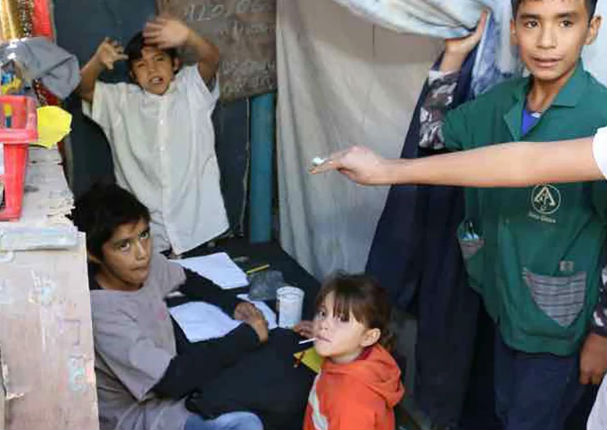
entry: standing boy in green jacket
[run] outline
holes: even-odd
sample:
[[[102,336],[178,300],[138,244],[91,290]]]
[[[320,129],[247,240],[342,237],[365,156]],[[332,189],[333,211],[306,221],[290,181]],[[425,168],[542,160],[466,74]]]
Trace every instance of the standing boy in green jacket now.
[[[471,286],[482,295],[486,309],[496,323],[495,366],[495,389],[497,413],[506,429],[559,429],[582,392],[579,382],[579,353],[584,342],[594,345],[606,342],[605,338],[588,331],[599,292],[601,268],[605,265],[604,247],[607,230],[607,185],[602,183],[544,184],[529,188],[466,189],[466,218],[458,232]],[[513,0],[512,37],[531,76],[503,83],[489,92],[449,113],[435,138],[442,138],[446,148],[453,151],[512,141],[545,141],[571,139],[592,135],[607,124],[607,90],[584,70],[580,59],[582,48],[596,39],[601,21],[594,14],[597,0]],[[457,72],[461,54],[446,53],[442,72]]]

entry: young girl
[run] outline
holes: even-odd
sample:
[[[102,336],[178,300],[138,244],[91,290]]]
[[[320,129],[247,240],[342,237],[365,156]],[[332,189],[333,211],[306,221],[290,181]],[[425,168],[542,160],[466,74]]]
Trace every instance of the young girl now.
[[[340,275],[325,283],[317,298],[317,310],[312,326],[316,350],[325,360],[320,372],[316,378],[310,393],[304,423],[304,430],[392,430],[395,426],[393,407],[400,401],[405,391],[400,380],[401,371],[387,349],[391,338],[388,328],[390,310],[385,291],[372,279],[363,275]]]

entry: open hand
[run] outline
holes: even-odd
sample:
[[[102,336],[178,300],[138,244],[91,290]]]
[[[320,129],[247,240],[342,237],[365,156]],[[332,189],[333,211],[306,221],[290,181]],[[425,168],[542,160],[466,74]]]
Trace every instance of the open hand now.
[[[233,314],[234,319],[241,321],[246,321],[251,318],[257,318],[259,317],[264,318],[264,317],[260,310],[251,303],[244,301],[239,303],[236,307],[234,311],[234,316]]]
[[[473,50],[480,41],[483,35],[486,26],[488,15],[488,11],[483,11],[478,24],[474,32],[465,37],[448,39],[445,42],[445,48],[447,53],[457,53],[467,55]]]
[[[482,38],[486,25],[488,17],[488,12],[483,10],[478,24],[474,32],[465,37],[448,39],[445,42],[445,53],[439,69],[444,72],[450,72],[460,70],[466,58],[478,44]]]
[[[293,327],[293,331],[294,331],[301,336],[309,339],[314,337],[313,321],[304,320],[299,323]]]
[[[582,348],[580,360],[580,384],[600,384],[607,370],[607,338],[591,332],[587,337]]]
[[[148,22],[143,30],[143,34],[146,44],[156,46],[160,49],[165,49],[176,48],[184,45],[189,38],[191,30],[186,24],[179,20],[174,18],[158,17],[153,20]]]
[[[99,46],[96,51],[95,56],[96,60],[105,68],[109,70],[113,70],[115,62],[129,59],[128,56],[124,54],[124,49],[119,42],[111,40],[112,39],[106,37]]]
[[[322,173],[333,170],[336,170],[343,174],[353,181],[360,184],[367,185],[374,185],[387,184],[389,180],[386,175],[389,161],[381,157],[368,148],[361,146],[354,146],[350,148],[333,154],[328,157],[325,162],[311,170],[312,174]]]
[[[236,306],[234,313],[234,319],[242,321],[250,325],[255,331],[258,336],[260,342],[263,343],[268,340],[268,324],[262,312],[249,302],[243,301]]]

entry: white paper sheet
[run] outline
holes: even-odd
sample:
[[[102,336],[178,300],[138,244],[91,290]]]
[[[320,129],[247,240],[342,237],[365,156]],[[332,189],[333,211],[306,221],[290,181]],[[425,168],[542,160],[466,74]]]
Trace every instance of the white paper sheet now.
[[[195,342],[222,337],[243,323],[233,319],[216,306],[203,302],[189,302],[169,309],[171,314],[184,332],[190,342]],[[268,322],[268,328],[271,330],[277,327],[276,316],[274,312],[263,302],[259,302],[251,301],[257,308],[261,310]],[[242,299],[249,301],[246,294],[237,296]]]
[[[184,267],[191,270],[212,281],[224,289],[231,289],[243,287],[248,285],[248,280],[246,275],[230,258],[227,254],[222,252],[205,256],[189,258],[173,261]]]

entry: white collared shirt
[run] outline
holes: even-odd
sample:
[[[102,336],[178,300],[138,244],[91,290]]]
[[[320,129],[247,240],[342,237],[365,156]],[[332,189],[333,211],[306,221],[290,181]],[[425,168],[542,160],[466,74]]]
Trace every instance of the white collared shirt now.
[[[593,153],[595,161],[597,165],[607,180],[607,127],[598,130],[595,136],[593,143]]]
[[[197,66],[186,66],[178,73],[165,94],[161,96],[146,92],[137,85],[124,83],[114,84],[96,83],[93,104],[83,102],[83,112],[102,127],[111,146],[115,174],[118,185],[132,192],[150,211],[154,249],[160,251],[172,248],[175,253],[180,254],[214,238],[226,231],[229,226],[220,187],[220,175],[215,150],[214,131],[211,116],[219,95],[218,84],[211,93],[199,74]]]

